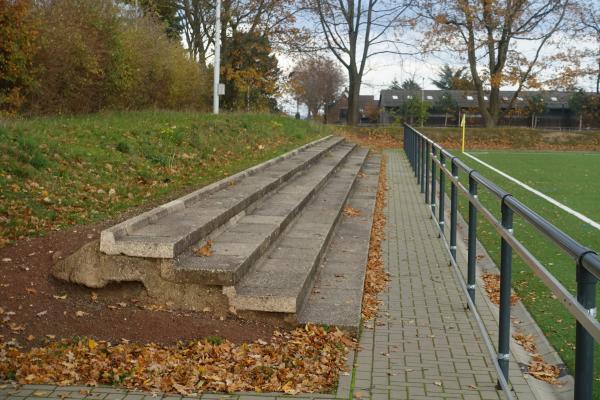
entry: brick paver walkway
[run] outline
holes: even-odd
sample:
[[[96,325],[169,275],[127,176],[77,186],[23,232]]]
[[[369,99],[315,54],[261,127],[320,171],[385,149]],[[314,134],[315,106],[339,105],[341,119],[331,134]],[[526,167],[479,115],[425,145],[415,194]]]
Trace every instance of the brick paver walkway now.
[[[382,303],[378,318],[365,324],[360,341],[360,351],[348,361],[355,366],[351,375],[341,377],[337,393],[325,395],[301,395],[296,398],[437,399],[442,398],[477,399],[493,399],[504,398],[495,388],[496,374],[472,315],[464,307],[463,295],[449,263],[449,258],[418,187],[404,155],[398,151],[388,151],[388,198],[386,239],[383,243],[386,267],[391,275],[389,287],[381,296]],[[48,398],[90,398],[101,400],[181,399],[181,396],[166,396],[107,388],[37,386],[27,385],[17,390],[9,386],[0,390],[0,399],[6,398],[18,400]],[[254,394],[233,395],[205,394],[202,399],[242,399],[254,400],[284,397],[280,394]],[[534,398],[523,383],[517,397],[521,400]],[[514,365],[511,370],[511,380],[522,378]]]
[[[465,301],[449,261],[449,256],[438,234],[437,228],[424,201],[405,155],[391,150],[388,154],[388,180],[387,235],[384,244],[385,262],[392,281],[382,297],[383,303],[377,320],[366,324],[361,339],[362,351],[357,355],[355,390],[369,394],[375,399],[435,399],[439,398],[492,399],[503,398],[495,388],[496,374],[473,317],[465,307]]]

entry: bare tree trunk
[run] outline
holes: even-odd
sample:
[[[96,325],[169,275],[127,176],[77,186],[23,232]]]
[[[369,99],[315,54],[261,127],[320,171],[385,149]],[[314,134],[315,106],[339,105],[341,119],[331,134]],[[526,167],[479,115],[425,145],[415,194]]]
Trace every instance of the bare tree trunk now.
[[[358,124],[360,115],[359,110],[359,106],[360,86],[361,86],[359,77],[351,71],[349,71],[350,75],[349,89],[348,94],[348,103],[347,124],[354,126]]]

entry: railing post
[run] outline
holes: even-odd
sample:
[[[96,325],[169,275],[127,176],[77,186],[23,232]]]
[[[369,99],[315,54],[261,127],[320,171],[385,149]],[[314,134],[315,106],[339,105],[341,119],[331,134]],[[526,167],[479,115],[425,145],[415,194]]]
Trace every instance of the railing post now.
[[[407,154],[408,156],[407,147],[407,128],[405,124],[403,127],[403,147],[405,154]]]
[[[417,183],[421,185],[421,181],[422,161],[422,140],[421,136],[417,134],[418,146],[417,150],[418,154],[417,155],[418,159],[417,176]]]
[[[414,130],[413,131],[414,145],[415,163],[414,172],[415,176],[417,179],[417,185],[418,183],[419,175],[418,171],[419,165],[419,140],[418,136]]]
[[[575,399],[588,400],[592,400],[593,390],[594,350],[594,339],[578,321],[576,327],[576,344],[575,385]],[[596,318],[596,288],[597,280],[582,264],[582,260],[586,253],[580,258],[577,267],[577,300],[588,312],[592,318]]]
[[[499,317],[498,362],[505,379],[508,381],[508,374],[510,350],[509,348],[510,342],[510,320],[511,298],[512,264],[512,248],[506,240],[502,237],[501,242],[500,288]],[[506,198],[511,195],[508,194],[503,197],[501,207],[501,220],[503,228],[512,234],[513,230],[513,212],[506,203]]]
[[[445,211],[445,176],[444,171],[445,161],[445,157],[441,148],[440,147],[439,154],[439,158],[441,165],[440,164],[439,183],[439,200],[438,221],[441,232],[442,235],[444,231],[445,217],[444,213]]]
[[[469,201],[468,230],[468,260],[467,283],[467,289],[472,302],[475,303],[476,273],[476,247],[477,237],[476,233],[477,223],[477,208]],[[469,192],[473,197],[477,198],[477,183],[472,176],[473,170],[469,174]]]
[[[457,187],[453,180],[451,182],[451,202],[450,225],[450,249],[451,255],[456,263],[457,241],[457,204],[458,200],[457,195]],[[452,175],[454,179],[458,179],[458,167],[455,162],[456,157],[451,158],[451,169]]]
[[[432,154],[431,161],[431,209],[434,216],[435,216],[436,208],[436,165],[435,161],[436,153],[436,149],[434,145],[432,143],[431,150]]]
[[[425,184],[425,175],[426,157],[426,153],[425,149],[427,141],[423,138],[425,137],[420,136],[421,142],[421,152],[420,179],[420,192],[424,194]]]
[[[421,167],[419,171],[421,176],[421,193],[425,193],[425,167],[427,164],[427,160],[426,156],[425,147],[427,144],[427,142],[423,136],[419,136],[421,139]]]
[[[429,187],[430,165],[430,145],[428,141],[426,141],[425,144],[425,159],[424,157],[425,163],[425,203],[428,204],[429,202]]]

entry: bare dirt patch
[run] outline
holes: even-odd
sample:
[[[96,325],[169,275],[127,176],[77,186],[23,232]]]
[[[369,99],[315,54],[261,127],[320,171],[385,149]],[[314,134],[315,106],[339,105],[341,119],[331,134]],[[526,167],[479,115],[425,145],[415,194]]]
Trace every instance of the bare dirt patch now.
[[[232,315],[222,320],[212,316],[210,310],[195,312],[169,310],[169,305],[155,303],[145,295],[145,291],[140,284],[109,285],[106,289],[95,290],[54,279],[50,274],[51,265],[60,258],[68,256],[84,244],[98,238],[102,226],[89,226],[66,231],[53,232],[46,236],[19,241],[16,245],[0,249],[0,341],[10,341],[14,339],[28,348],[46,343],[49,335],[58,339],[86,336],[100,340],[119,341],[123,338],[133,341],[173,344],[179,340],[196,339],[208,336],[217,336],[237,343],[270,338],[276,326],[243,320]]]

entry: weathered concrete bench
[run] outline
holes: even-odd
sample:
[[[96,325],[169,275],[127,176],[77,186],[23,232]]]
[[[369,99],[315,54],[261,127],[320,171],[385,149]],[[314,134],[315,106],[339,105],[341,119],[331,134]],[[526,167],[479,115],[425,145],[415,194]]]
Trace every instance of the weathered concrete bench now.
[[[53,272],[59,278],[93,287],[102,287],[112,282],[138,281],[143,283],[149,295],[163,301],[171,301],[178,307],[200,310],[209,307],[217,314],[233,312],[251,317],[275,317],[294,322],[314,322],[334,324],[353,330],[358,329],[371,223],[379,170],[379,158],[368,155],[368,151],[337,137],[328,137],[206,187],[103,231],[99,243],[90,243],[72,256],[55,265]],[[361,211],[358,216],[348,217],[342,211],[349,205]],[[202,257],[196,250],[210,242],[210,249]],[[329,292],[335,292],[335,302],[322,300],[330,297]]]

